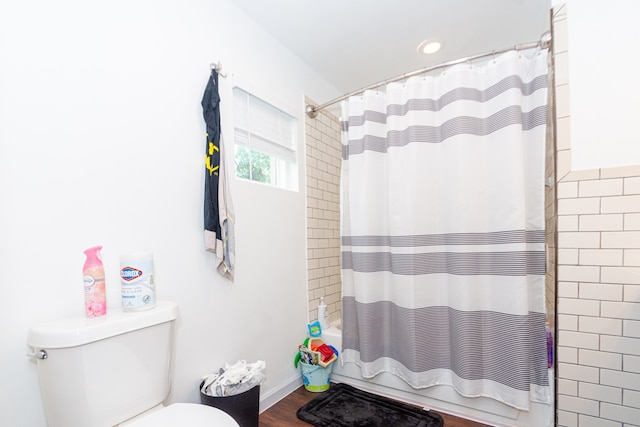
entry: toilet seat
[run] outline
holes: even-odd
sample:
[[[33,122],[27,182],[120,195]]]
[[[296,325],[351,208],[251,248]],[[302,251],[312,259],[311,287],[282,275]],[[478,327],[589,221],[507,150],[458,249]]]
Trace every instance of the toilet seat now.
[[[201,404],[185,403],[175,403],[165,407],[127,425],[127,427],[172,427],[181,426],[198,427],[202,426],[221,427],[239,427],[238,423],[229,415],[222,410],[209,406]]]

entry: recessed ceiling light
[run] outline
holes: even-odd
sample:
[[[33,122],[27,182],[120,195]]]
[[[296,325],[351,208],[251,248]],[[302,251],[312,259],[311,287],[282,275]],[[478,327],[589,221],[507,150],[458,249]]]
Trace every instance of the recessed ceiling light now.
[[[418,52],[425,54],[433,54],[439,51],[441,47],[441,43],[437,41],[430,40],[426,40],[419,44],[418,49],[417,47]]]

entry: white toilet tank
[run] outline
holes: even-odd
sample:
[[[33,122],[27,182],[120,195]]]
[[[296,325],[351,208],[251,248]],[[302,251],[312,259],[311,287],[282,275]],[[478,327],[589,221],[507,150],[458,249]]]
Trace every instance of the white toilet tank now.
[[[163,402],[170,393],[172,345],[175,320],[179,314],[177,303],[163,301],[151,310],[138,312],[126,312],[111,310],[107,315],[96,318],[88,318],[81,316],[36,324],[31,327],[28,334],[28,344],[37,352],[44,350],[46,358],[37,360],[38,374],[48,427],[111,427],[135,416]]]

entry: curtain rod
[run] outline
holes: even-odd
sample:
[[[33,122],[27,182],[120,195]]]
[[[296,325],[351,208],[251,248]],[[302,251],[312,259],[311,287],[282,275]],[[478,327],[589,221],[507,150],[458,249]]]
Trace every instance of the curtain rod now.
[[[350,97],[381,86],[435,70],[486,57],[498,55],[513,50],[520,51],[540,47],[544,49],[549,47],[551,43],[551,32],[545,32],[541,37],[539,41],[519,44],[512,47],[490,52],[479,54],[458,59],[431,66],[417,70],[373,84],[351,92],[320,105],[316,106],[307,104],[305,111],[310,118],[315,118],[320,110],[344,100]]]

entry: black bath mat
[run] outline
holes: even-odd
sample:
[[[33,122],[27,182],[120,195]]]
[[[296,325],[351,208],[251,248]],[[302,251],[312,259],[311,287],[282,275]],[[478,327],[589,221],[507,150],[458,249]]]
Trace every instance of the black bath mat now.
[[[443,421],[440,415],[397,401],[360,390],[343,383],[331,384],[331,388],[309,402],[297,411],[298,418],[317,427],[421,427],[443,427]]]

